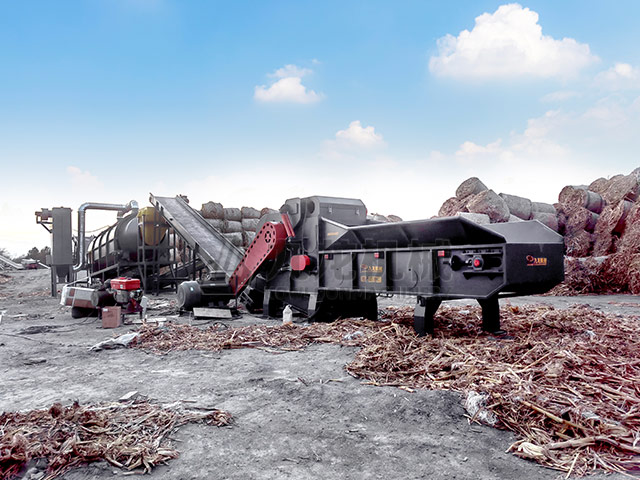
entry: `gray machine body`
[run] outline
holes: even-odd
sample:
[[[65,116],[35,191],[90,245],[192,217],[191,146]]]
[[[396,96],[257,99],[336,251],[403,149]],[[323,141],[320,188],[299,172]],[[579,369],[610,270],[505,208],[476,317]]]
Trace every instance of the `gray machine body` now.
[[[266,279],[264,307],[272,316],[282,304],[289,304],[311,316],[325,304],[338,300],[359,304],[373,315],[375,296],[381,294],[412,295],[438,303],[443,300],[465,298],[497,301],[497,297],[544,293],[564,279],[563,238],[537,221],[522,222],[481,226],[464,218],[451,217],[392,223],[367,222],[365,206],[360,200],[316,196],[287,200],[280,211],[289,215],[295,235],[288,240],[285,252],[263,269],[261,275]],[[308,257],[308,266],[302,270],[293,267],[292,258],[301,255]]]

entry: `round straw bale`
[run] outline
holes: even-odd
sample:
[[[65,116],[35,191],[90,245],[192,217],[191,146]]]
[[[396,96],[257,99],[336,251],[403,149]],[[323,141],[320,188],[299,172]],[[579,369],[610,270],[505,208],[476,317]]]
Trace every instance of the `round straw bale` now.
[[[566,233],[564,237],[565,248],[567,256],[576,257],[588,257],[591,250],[593,242],[593,235],[590,233],[583,230],[578,231],[571,231]]]
[[[388,215],[387,218],[388,218],[390,222],[401,222],[404,220],[400,217],[395,215]]]
[[[575,293],[575,294],[594,293],[599,290],[599,275],[603,262],[607,257],[594,257],[578,258],[566,256],[564,261],[565,269],[565,278],[563,284],[561,284],[561,290],[560,294]]]
[[[588,190],[595,192],[601,195],[602,195],[608,186],[609,184],[607,179],[603,177],[601,177],[592,182],[588,187]]]
[[[555,207],[552,205],[547,203],[541,202],[532,202],[532,212],[556,213]]]
[[[456,191],[456,197],[461,199],[489,190],[484,183],[476,177],[471,177],[460,184]]]
[[[574,207],[565,205],[565,210],[567,217],[566,230],[574,231],[585,230],[591,233],[594,232],[599,217],[600,216],[582,207]]]
[[[490,218],[492,223],[508,221],[510,213],[506,203],[503,199],[492,190],[486,190],[474,196],[473,196],[467,204],[468,211],[472,213],[482,213],[487,214]]]
[[[532,211],[532,204],[531,200],[526,198],[508,194],[500,193],[499,195],[503,198],[509,208],[510,214],[520,218],[520,219],[527,220],[531,219]]]
[[[619,214],[618,221],[615,226],[613,230],[614,233],[622,234],[626,227],[628,214],[629,214],[635,203],[627,200],[622,200],[618,205],[616,209],[616,214]]]
[[[224,235],[234,246],[241,247],[243,244],[243,236],[242,232],[232,232],[228,233],[224,233]]]
[[[635,254],[626,250],[622,250],[614,254],[607,256],[601,267],[599,274],[599,278],[601,286],[598,290],[599,293],[615,293],[629,291],[630,265],[634,260]]]
[[[556,213],[558,224],[558,233],[564,235],[566,230],[567,217],[564,206],[559,203],[555,203],[554,208],[556,209]]]
[[[272,214],[276,214],[280,213],[279,211],[271,208],[266,207],[262,209],[261,208],[260,215],[261,217],[265,215]]]
[[[613,182],[617,181],[625,176],[626,175],[621,174],[617,174],[608,179],[608,184],[607,189]]]
[[[563,204],[575,206],[583,207],[595,213],[601,213],[604,207],[605,202],[602,196],[595,192],[589,190],[584,186],[565,186],[559,194],[559,202]]]
[[[634,174],[631,175],[623,176],[612,181],[607,189],[603,194],[604,199],[611,204],[616,204],[623,199],[625,200],[634,201],[637,199],[640,192],[640,183],[638,177]]]
[[[614,237],[610,233],[604,232],[597,232],[597,230],[594,234],[594,242],[593,246],[592,255],[597,256],[602,256],[607,255],[613,252],[615,247]]]
[[[440,208],[438,213],[438,217],[444,217],[455,216],[459,212],[468,212],[466,205],[468,198],[462,199],[455,197],[451,197],[444,202]]]
[[[628,279],[627,283],[629,292],[632,294],[636,295],[640,294],[640,254],[633,254],[630,258],[627,271]]]
[[[261,215],[260,216],[260,211],[254,208],[250,207],[242,206],[241,211],[242,219],[259,219]]]
[[[242,230],[245,231],[249,231],[254,232],[256,231],[259,220],[260,219],[250,218],[243,218],[241,222]]]
[[[237,208],[224,208],[224,216],[225,220],[237,221],[241,221],[242,217],[241,210]]]
[[[390,222],[389,221],[389,219],[385,216],[381,214],[375,213],[370,214],[368,217],[375,222],[386,223]]]
[[[491,222],[490,218],[488,215],[480,213],[458,212],[456,216],[467,219],[473,222],[481,225],[490,224]]]
[[[243,239],[243,245],[244,247],[248,247],[255,238],[256,234],[255,232],[251,231],[245,231],[242,233]]]
[[[618,207],[607,205],[601,214],[595,229],[594,232],[594,238],[593,255],[600,256],[612,253],[614,246],[613,231],[619,220],[617,211]]]
[[[242,224],[240,221],[224,220],[223,228],[223,232],[226,233],[231,233],[242,232],[243,228],[242,229]]]
[[[545,212],[533,212],[532,216],[532,220],[536,220],[551,229],[557,232],[559,228],[558,222],[556,214],[549,213]]]
[[[581,206],[581,202],[576,202],[574,198],[575,192],[579,190],[583,190],[582,186],[576,186],[568,185],[563,187],[558,196],[558,202],[564,204],[570,204],[572,205],[577,203]]]
[[[217,230],[221,232],[224,230],[224,220],[218,219],[207,219],[207,222],[213,227]]]
[[[201,212],[204,218],[211,219],[224,219],[224,209],[222,204],[210,201],[202,205]]]
[[[631,207],[625,220],[626,226],[619,243],[620,248],[636,252],[640,252],[640,203],[636,203]]]

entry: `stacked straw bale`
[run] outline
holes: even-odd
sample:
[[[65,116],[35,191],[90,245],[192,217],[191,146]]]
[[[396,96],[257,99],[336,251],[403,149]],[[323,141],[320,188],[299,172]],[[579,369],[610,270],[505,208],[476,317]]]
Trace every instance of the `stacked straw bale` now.
[[[439,209],[437,217],[456,216],[462,216],[480,224],[487,223],[486,218],[492,223],[510,222],[536,219],[555,231],[559,231],[564,222],[560,222],[555,206],[547,203],[533,201],[527,198],[516,195],[505,193],[497,194],[489,188],[477,177],[471,177],[460,184],[456,191],[456,196],[446,200]]]
[[[220,203],[211,201],[202,205],[201,212],[202,216],[216,229],[225,235],[226,238],[234,245],[241,248],[245,248],[254,240],[258,224],[262,216],[269,214],[279,213],[279,211],[271,208],[265,207],[260,210],[252,207],[244,206],[240,208],[230,207],[225,207]]]
[[[565,237],[565,282],[552,291],[558,294],[624,292],[640,294],[640,191],[640,167],[627,175],[619,174],[609,178],[599,178],[587,185],[567,185],[559,193],[558,202],[552,205],[505,193],[497,195],[475,176],[466,180],[456,189],[456,196],[448,199],[443,203],[438,213],[439,217],[459,215],[474,219],[468,212],[487,215],[491,223],[524,220],[537,220]]]
[[[255,238],[257,229],[263,216],[268,215],[280,215],[279,210],[267,207],[261,209],[245,206],[240,208],[230,207],[225,207],[220,203],[210,201],[203,204],[200,212],[205,219],[217,230],[224,234],[227,239],[234,245],[241,248],[247,248]],[[367,216],[369,220],[376,223],[383,222],[402,222],[402,218],[396,215],[390,215],[386,216],[381,214],[374,213]]]

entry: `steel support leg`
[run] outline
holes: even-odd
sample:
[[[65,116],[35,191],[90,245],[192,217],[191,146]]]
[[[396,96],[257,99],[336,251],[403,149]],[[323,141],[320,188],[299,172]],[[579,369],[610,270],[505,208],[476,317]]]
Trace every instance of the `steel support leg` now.
[[[51,296],[55,298],[56,296],[57,298],[57,275],[56,268],[58,268],[54,265],[50,265],[51,281]]]
[[[498,298],[496,297],[491,297],[487,299],[477,300],[482,309],[482,326],[485,331],[492,333],[501,333],[500,324],[500,314]]]
[[[263,317],[264,317],[268,318],[270,315],[270,311],[269,306],[271,299],[271,291],[267,289],[267,290],[264,291],[263,302]]]
[[[423,336],[427,333],[432,335],[434,331],[434,315],[441,303],[440,299],[418,296],[417,299],[418,302],[414,310],[414,329],[419,336]]]
[[[274,292],[268,289],[264,291],[263,310],[263,317],[270,318],[274,318],[278,316],[283,305],[282,301],[278,297],[278,292]]]
[[[313,293],[309,295],[307,307],[307,313],[308,317],[313,317],[315,314],[318,308],[318,295],[317,293]]]

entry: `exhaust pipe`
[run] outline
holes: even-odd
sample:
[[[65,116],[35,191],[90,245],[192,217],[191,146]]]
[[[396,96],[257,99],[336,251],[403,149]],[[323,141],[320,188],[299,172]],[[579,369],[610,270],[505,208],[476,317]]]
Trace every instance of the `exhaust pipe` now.
[[[89,202],[81,205],[78,210],[78,262],[73,268],[73,272],[78,272],[86,268],[85,234],[86,218],[86,210],[96,210],[117,211],[117,218],[121,219],[126,212],[137,213],[139,208],[137,201],[132,200],[125,205],[121,204],[113,204]]]

